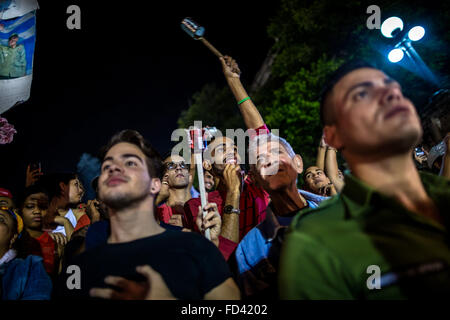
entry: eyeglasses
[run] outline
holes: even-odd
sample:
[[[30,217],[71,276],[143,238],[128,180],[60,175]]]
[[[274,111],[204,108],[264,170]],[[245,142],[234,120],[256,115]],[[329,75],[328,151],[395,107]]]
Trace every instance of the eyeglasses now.
[[[187,164],[183,161],[181,162],[177,162],[179,163],[174,162],[170,162],[166,163],[166,169],[169,170],[174,170],[178,168],[179,166],[182,169],[188,169],[189,171],[190,166],[191,165]]]

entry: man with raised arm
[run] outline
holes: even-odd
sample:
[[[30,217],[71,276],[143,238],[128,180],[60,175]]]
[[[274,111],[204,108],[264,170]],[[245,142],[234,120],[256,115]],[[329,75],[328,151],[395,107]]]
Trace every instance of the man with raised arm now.
[[[274,299],[278,298],[277,285],[277,279],[280,249],[284,238],[284,232],[295,214],[307,208],[315,208],[325,198],[305,191],[297,189],[297,177],[303,170],[303,162],[301,156],[295,153],[287,141],[270,133],[259,112],[247,94],[239,78],[240,70],[235,60],[230,57],[226,56],[221,59],[224,75],[237,101],[247,127],[258,131],[250,134],[250,146],[249,150],[250,172],[253,179],[253,184],[257,184],[266,193],[270,196],[270,203],[264,209],[257,222],[251,226],[239,244],[233,256],[229,262],[235,271],[235,275],[244,297],[251,299]]]
[[[260,187],[256,186],[251,175],[245,175],[240,167],[240,159],[237,148],[233,140],[227,137],[222,137],[212,141],[208,146],[205,153],[207,156],[204,162],[204,169],[210,171],[218,180],[216,191],[209,193],[208,198],[210,202],[217,203],[222,219],[222,229],[221,234],[224,246],[221,250],[227,259],[238,243],[248,232],[265,218],[265,211],[269,198],[267,193]],[[230,57],[226,56],[220,59],[225,77],[235,97],[247,128],[255,130],[254,134],[265,133],[269,132],[259,112],[249,97],[240,80],[240,71],[236,62]],[[198,214],[199,199],[192,199],[186,203],[185,211],[191,216],[189,220],[194,222]]]

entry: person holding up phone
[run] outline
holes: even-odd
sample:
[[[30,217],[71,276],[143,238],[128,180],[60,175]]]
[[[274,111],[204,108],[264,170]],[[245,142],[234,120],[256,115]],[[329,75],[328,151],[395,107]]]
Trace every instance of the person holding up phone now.
[[[41,167],[41,162],[36,162],[28,165],[26,171],[26,180],[25,187],[28,187],[36,183],[43,174]]]

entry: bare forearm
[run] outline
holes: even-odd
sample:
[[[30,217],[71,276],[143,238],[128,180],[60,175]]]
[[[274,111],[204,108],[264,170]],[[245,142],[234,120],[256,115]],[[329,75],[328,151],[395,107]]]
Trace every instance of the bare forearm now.
[[[159,193],[157,196],[156,200],[155,201],[156,206],[157,206],[168,199],[169,195],[170,194],[163,194]]]
[[[234,242],[239,242],[239,215],[235,213],[229,214],[223,214],[222,219],[222,223],[221,236],[230,240]],[[234,208],[239,208],[239,204],[240,194],[239,192],[228,192],[226,197],[225,206],[230,205]]]
[[[255,129],[260,127],[264,125],[264,121],[261,115],[256,107],[253,103],[251,99],[245,101],[239,105],[240,111],[242,115],[247,128],[250,129]],[[249,96],[242,84],[239,78],[228,78],[227,81],[230,88],[237,102]]]
[[[448,179],[450,179],[450,152],[446,152],[446,153],[443,158],[442,163],[442,165],[440,175]]]
[[[316,166],[322,170],[324,170],[325,160],[326,148],[320,146],[318,149],[316,162]]]
[[[189,172],[192,178],[190,181],[188,186],[189,190],[190,190],[193,184],[193,183],[195,176],[196,169],[195,160],[194,152],[192,150],[191,152],[190,166],[190,170]]]
[[[326,152],[325,161],[325,170],[328,177],[335,187],[337,192],[341,191],[344,185],[343,180],[339,179],[338,166],[337,160],[336,153],[335,149],[329,148],[328,148]]]
[[[74,228],[71,223],[71,222],[67,220],[67,221],[64,222],[64,227],[66,234],[67,239],[70,240],[74,230]]]

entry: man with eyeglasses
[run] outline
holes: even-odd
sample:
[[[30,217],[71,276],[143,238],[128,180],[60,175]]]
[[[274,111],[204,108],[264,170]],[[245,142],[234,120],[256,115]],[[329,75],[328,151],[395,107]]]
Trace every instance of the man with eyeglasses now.
[[[184,158],[178,155],[174,155],[166,158],[164,161],[165,172],[162,184],[166,184],[168,188],[168,193],[169,195],[165,203],[161,204],[157,209],[157,213],[159,220],[165,223],[181,227],[187,227],[186,220],[185,221],[183,207],[186,201],[191,200],[190,185],[192,181],[192,176],[189,171],[190,167],[185,161]]]

